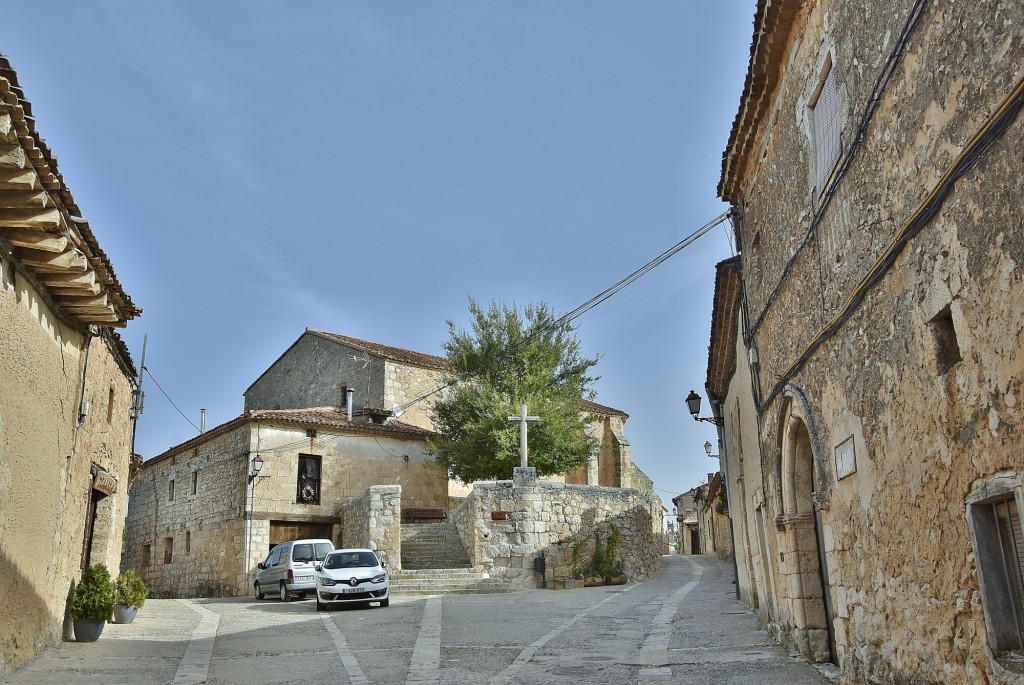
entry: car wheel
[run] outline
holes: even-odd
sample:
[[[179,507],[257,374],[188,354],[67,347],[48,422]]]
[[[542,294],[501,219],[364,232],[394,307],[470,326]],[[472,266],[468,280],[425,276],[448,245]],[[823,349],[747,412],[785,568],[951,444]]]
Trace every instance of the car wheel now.
[[[265,599],[265,595],[262,591],[259,582],[254,582],[254,594],[256,599],[261,600]]]
[[[380,602],[380,606],[381,608],[385,608],[389,606],[389,598],[387,598],[381,601]]]
[[[288,602],[291,600],[291,596],[285,584],[282,582],[280,585],[280,600],[283,602]]]
[[[316,598],[316,608],[317,612],[326,610],[326,605],[320,601],[318,595]]]

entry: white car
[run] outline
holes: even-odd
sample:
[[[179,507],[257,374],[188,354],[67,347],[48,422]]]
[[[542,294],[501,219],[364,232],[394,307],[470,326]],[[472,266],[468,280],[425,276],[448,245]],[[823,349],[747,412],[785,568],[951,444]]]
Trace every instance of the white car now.
[[[374,552],[368,549],[339,549],[329,553],[322,562],[316,565],[316,589],[317,611],[322,610],[333,605],[360,604],[366,606],[377,601],[382,608],[389,606],[389,582],[384,563],[380,561]]]

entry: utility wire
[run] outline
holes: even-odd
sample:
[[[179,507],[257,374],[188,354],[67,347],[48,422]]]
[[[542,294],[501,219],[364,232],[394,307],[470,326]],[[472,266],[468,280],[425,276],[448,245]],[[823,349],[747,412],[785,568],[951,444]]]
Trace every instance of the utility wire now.
[[[732,218],[734,211],[730,208],[627,276],[607,288],[574,309],[564,314],[547,325],[534,330],[518,344],[522,345],[537,337],[571,322],[588,312],[652,271],[673,256],[687,247],[719,225]],[[423,394],[398,405],[398,410],[403,411],[445,389],[472,377],[475,373],[466,373],[455,376],[447,382]],[[506,355],[515,351],[514,347],[506,350]]]
[[[143,367],[143,371],[148,374],[151,379],[168,401],[189,424],[193,426],[198,434],[200,432],[200,428],[194,424],[174,402],[151,373],[147,367]]]

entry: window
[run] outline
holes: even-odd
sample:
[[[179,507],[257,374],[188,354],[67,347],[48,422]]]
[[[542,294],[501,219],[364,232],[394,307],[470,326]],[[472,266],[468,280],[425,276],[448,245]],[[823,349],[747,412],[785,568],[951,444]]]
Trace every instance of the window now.
[[[812,96],[808,105],[811,133],[814,151],[815,169],[815,190],[817,195],[821,194],[839,159],[841,149],[840,128],[835,73],[830,54],[826,59],[817,89]]]
[[[166,537],[164,540],[164,557],[163,564],[171,564],[173,560],[173,537]]]
[[[187,556],[190,553],[191,543],[191,535],[190,531],[186,531],[185,540],[185,549],[184,551]]]
[[[140,564],[143,567],[148,567],[151,561],[151,544],[144,544],[142,547],[142,551],[141,555]]]
[[[974,488],[968,498],[968,510],[978,575],[990,648],[1001,665],[1008,670],[1024,673],[1024,571],[1024,536],[1021,525],[1018,500],[1021,482],[1014,476],[1000,476],[982,482]]]
[[[192,495],[196,495],[198,488],[198,471],[193,471],[191,475],[191,491],[190,491]]]
[[[114,406],[115,394],[115,389],[112,385],[109,389],[108,397],[107,412],[107,422],[108,424],[112,422]]]
[[[173,503],[175,492],[175,482],[173,478],[168,481],[168,501]]]
[[[321,457],[317,456],[300,454],[298,460],[296,502],[303,504],[320,504],[320,489]]]

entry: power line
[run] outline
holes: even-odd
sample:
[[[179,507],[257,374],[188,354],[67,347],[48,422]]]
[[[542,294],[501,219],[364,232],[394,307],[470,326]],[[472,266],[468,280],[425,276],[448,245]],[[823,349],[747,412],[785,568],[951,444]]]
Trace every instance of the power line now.
[[[198,434],[200,432],[200,428],[194,424],[180,408],[176,405],[152,374],[147,367],[143,367],[143,371],[148,374],[151,379],[168,401],[189,424],[193,426]]]
[[[534,330],[519,343],[521,345],[544,333],[569,323],[591,310],[652,271],[673,256],[687,247],[719,225],[732,218],[734,211],[730,208],[707,223],[630,274],[591,298],[579,306],[556,319],[546,326]],[[457,376],[433,390],[398,405],[398,409],[402,411],[463,380],[469,380],[475,373],[465,373]],[[514,347],[506,350],[507,354],[515,351]]]

